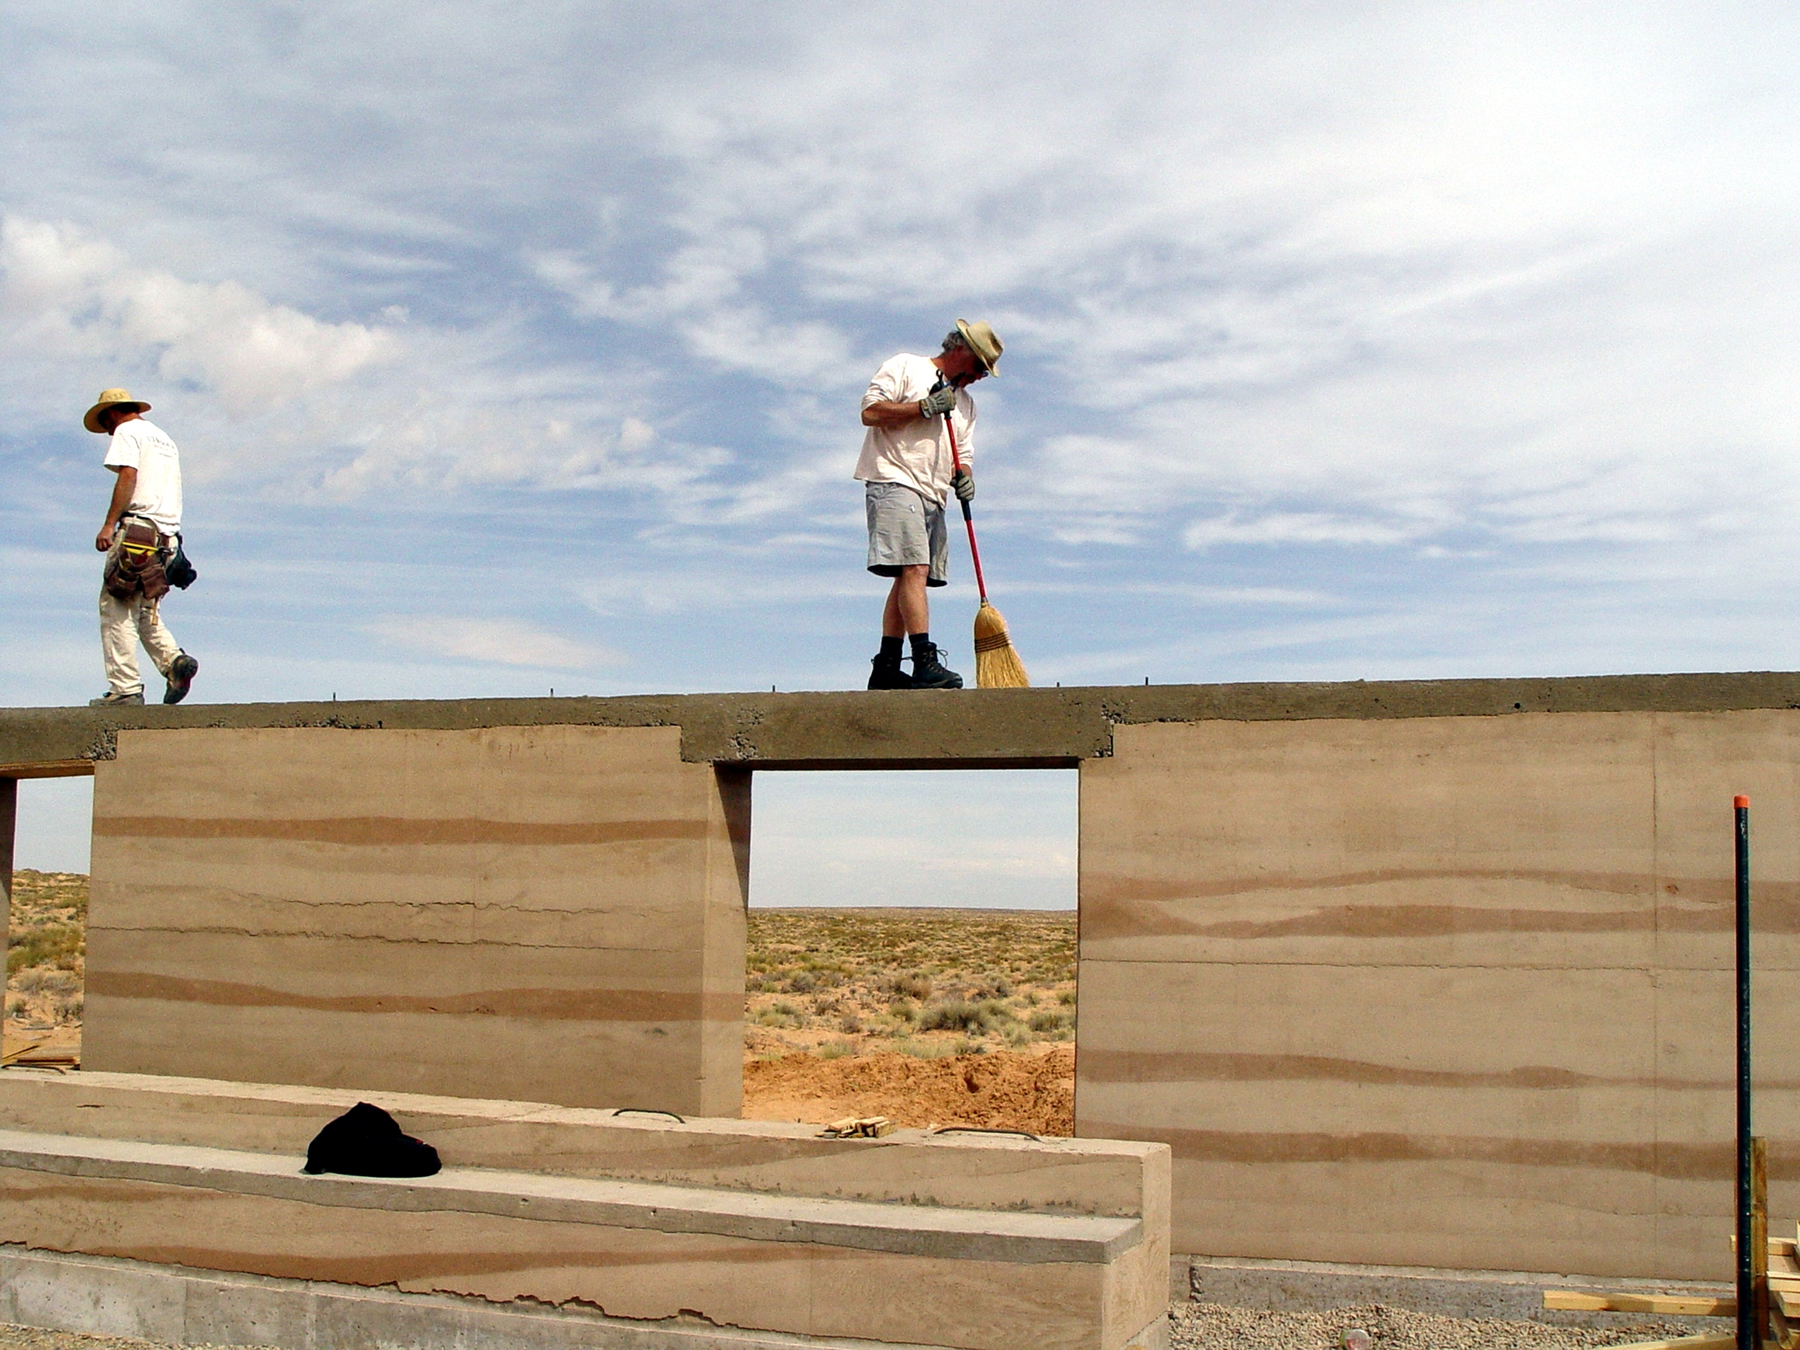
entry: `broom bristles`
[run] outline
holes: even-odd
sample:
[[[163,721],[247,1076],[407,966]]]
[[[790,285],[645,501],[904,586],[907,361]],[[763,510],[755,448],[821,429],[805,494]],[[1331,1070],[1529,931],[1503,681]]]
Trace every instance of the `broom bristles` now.
[[[1004,620],[998,611],[984,599],[981,603],[974,624],[974,639],[977,686],[981,688],[1025,688],[1030,686],[1028,674],[1012,646]]]

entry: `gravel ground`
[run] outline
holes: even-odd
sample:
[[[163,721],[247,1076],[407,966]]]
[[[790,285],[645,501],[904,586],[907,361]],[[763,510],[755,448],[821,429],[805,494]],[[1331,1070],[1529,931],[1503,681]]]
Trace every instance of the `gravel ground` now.
[[[1617,1326],[1605,1328],[1562,1327],[1533,1322],[1452,1318],[1372,1305],[1344,1308],[1325,1313],[1278,1313],[1195,1302],[1173,1309],[1172,1346],[1177,1350],[1337,1350],[1347,1329],[1360,1328],[1369,1333],[1373,1350],[1574,1350],[1696,1334],[1693,1326],[1666,1319],[1621,1317]],[[1716,1319],[1722,1331],[1731,1323]]]
[[[0,1350],[175,1350],[151,1342],[129,1338],[91,1336],[78,1333],[49,1331],[0,1323]],[[266,1347],[249,1347],[244,1350],[270,1350]]]

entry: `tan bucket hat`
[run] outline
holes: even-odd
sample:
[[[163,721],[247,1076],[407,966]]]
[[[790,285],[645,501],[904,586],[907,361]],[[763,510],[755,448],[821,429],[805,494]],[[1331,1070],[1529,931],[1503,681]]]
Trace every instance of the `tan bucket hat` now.
[[[1003,352],[1003,344],[990,325],[984,322],[969,323],[959,318],[955,326],[983,364],[990,376],[998,376],[996,364]]]
[[[151,404],[133,398],[128,391],[122,388],[114,388],[102,391],[93,407],[88,410],[83,419],[83,426],[92,433],[105,434],[104,428],[98,422],[99,413],[111,407],[127,406],[140,414],[151,409]]]

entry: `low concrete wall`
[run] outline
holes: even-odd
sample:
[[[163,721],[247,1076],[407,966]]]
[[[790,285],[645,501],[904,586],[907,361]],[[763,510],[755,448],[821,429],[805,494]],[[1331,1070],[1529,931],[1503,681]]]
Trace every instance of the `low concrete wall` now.
[[[126,1259],[69,1255],[16,1247],[0,1247],[0,1322],[43,1329],[150,1340],[164,1345],[278,1347],[282,1350],[442,1350],[447,1347],[517,1350],[883,1350],[887,1343],[864,1336],[820,1338],[797,1333],[717,1325],[692,1312],[653,1321],[606,1315],[576,1301],[559,1307],[528,1302],[499,1304],[478,1297],[416,1293],[332,1282],[220,1273]],[[1168,1318],[1157,1319],[1129,1342],[1129,1350],[1169,1350]],[[911,1344],[907,1350],[937,1350],[938,1341]],[[1042,1342],[1024,1350],[1047,1350]]]
[[[549,727],[450,732],[226,729],[123,733],[116,759],[97,766],[83,1064],[102,1069],[734,1115],[740,1105],[749,789],[747,775],[681,761],[676,728]]]
[[[899,1130],[878,1140],[821,1138],[818,1127],[790,1122],[697,1118],[676,1122],[661,1114],[564,1107],[540,1103],[385,1093],[378,1098],[408,1132],[433,1142],[445,1164],[893,1204],[910,1203],[963,1209],[1144,1218],[1154,1253],[1166,1257],[1169,1151],[1164,1145],[1108,1140],[1029,1139],[1021,1136]],[[358,1091],[91,1071],[69,1074],[25,1068],[0,1072],[0,1129],[301,1156],[321,1125],[359,1100]]]
[[[701,1327],[728,1344],[749,1332],[971,1350],[1153,1350],[1166,1340],[1168,1149],[1158,1144],[899,1133],[880,1139],[818,1139],[816,1126],[720,1120],[677,1121],[526,1103],[379,1095],[405,1127],[440,1145],[446,1167],[430,1179],[388,1179],[301,1175],[303,1141],[356,1095],[301,1087],[11,1070],[0,1076],[0,1245],[141,1263],[126,1267],[35,1260],[0,1265],[0,1287],[14,1269],[34,1292],[24,1305],[37,1323],[85,1330],[83,1290],[200,1307],[202,1326],[217,1316],[212,1288],[179,1283],[177,1268],[312,1282],[306,1289],[239,1283],[231,1302],[259,1309],[260,1344],[314,1346],[320,1339],[290,1319],[326,1312],[371,1318],[348,1343],[441,1344],[445,1310],[391,1297],[359,1301],[354,1284],[419,1296],[457,1295],[510,1309],[591,1308],[613,1320],[592,1329],[602,1345],[635,1327],[640,1348]],[[550,1327],[520,1326],[518,1343],[530,1344]]]
[[[1377,1265],[1550,1270],[1710,1279],[1728,1275],[1733,1163],[1732,794],[1749,792],[1754,814],[1758,1128],[1771,1139],[1772,1210],[1781,1217],[1800,1209],[1800,988],[1800,711],[1578,713],[1369,721],[1213,722],[1116,728],[1113,756],[1081,765],[1078,1133],[1168,1141],[1175,1154],[1173,1239],[1176,1251]]]

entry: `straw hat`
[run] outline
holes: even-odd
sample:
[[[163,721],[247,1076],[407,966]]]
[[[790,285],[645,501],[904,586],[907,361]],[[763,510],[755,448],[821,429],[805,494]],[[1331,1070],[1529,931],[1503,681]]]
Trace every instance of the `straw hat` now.
[[[991,376],[997,376],[996,364],[1003,351],[1003,344],[990,325],[984,322],[971,323],[958,318],[955,326]]]
[[[140,414],[150,410],[151,404],[133,398],[126,389],[114,388],[102,391],[93,407],[88,410],[83,419],[83,426],[92,433],[105,434],[104,428],[98,422],[98,415],[107,408],[125,406]]]

